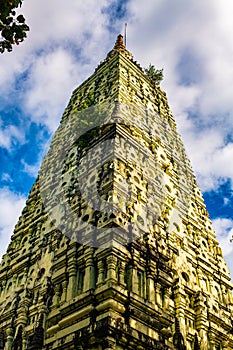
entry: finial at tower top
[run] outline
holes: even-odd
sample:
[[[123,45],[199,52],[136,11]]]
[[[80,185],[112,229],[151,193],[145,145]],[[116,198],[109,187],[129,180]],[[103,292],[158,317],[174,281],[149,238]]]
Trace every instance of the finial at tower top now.
[[[119,34],[115,43],[114,49],[116,50],[123,51],[126,49],[123,39],[123,36],[120,34]]]
[[[126,49],[123,39],[123,36],[120,34],[119,34],[115,43],[114,47],[108,54],[106,58],[107,59],[108,59],[113,56],[116,52],[120,52],[124,54],[127,57],[131,59],[132,58],[132,54]]]

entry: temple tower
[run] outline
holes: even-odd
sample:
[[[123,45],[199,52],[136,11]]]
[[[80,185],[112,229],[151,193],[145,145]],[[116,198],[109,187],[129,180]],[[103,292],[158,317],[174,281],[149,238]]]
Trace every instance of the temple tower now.
[[[34,349],[125,350],[131,349],[228,350],[233,349],[233,302],[230,276],[189,161],[164,92],[147,75],[125,47],[120,34],[113,49],[99,65],[92,76],[74,91],[43,162],[37,179],[30,193],[25,207],[13,233],[9,246],[0,266],[0,350]]]

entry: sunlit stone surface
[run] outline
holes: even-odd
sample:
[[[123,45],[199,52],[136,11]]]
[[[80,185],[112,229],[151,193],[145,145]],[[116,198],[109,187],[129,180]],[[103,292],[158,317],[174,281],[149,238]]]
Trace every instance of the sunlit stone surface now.
[[[233,349],[233,301],[229,274],[204,203],[189,161],[187,157],[164,92],[157,86],[153,85],[125,47],[120,35],[113,49],[90,78],[74,91],[43,163],[38,177],[29,195],[26,205],[12,235],[12,239],[0,267],[0,350],[7,349],[59,349],[100,350],[147,349],[228,350]]]

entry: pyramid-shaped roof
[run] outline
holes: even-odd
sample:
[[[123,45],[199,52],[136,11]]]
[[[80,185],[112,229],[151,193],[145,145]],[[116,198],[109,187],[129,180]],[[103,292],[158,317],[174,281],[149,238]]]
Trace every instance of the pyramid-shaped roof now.
[[[38,345],[38,349],[63,349],[78,346],[83,349],[131,349],[136,347],[140,349],[233,349],[232,324],[233,313],[230,276],[227,268],[200,191],[164,92],[151,81],[124,45],[123,37],[119,35],[114,47],[91,76],[74,91],[42,164],[39,174],[31,191],[0,267],[0,347],[15,348]]]

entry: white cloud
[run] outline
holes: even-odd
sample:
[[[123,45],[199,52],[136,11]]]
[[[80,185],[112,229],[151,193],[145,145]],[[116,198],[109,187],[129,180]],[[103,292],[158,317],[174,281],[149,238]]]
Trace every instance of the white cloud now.
[[[233,76],[232,58],[233,54],[232,38],[233,34],[233,24],[231,16],[233,8],[232,0],[225,0],[221,3],[217,0],[192,0],[188,1],[182,0],[171,1],[167,0],[146,0],[142,2],[138,0],[129,1],[128,9],[130,14],[128,29],[128,45],[137,60],[146,66],[150,63],[154,64],[159,68],[164,68],[164,80],[161,85],[167,93],[169,103],[174,114],[183,139],[203,190],[216,189],[221,182],[221,178],[230,178],[233,182],[233,164],[231,160],[233,155],[232,144],[226,142],[227,136],[233,132],[233,100],[232,96]],[[184,81],[184,73],[188,76],[190,82]],[[193,115],[190,121],[190,111]]]
[[[36,60],[32,66],[27,90],[24,97],[25,105],[33,120],[39,124],[43,124],[47,126],[50,131],[54,131],[58,124],[61,117],[62,111],[64,108],[64,102],[68,97],[74,85],[74,80],[79,78],[79,74],[77,70],[78,64],[76,64],[70,53],[61,48],[59,48],[54,51],[41,56]]]
[[[218,218],[214,220],[213,221],[213,226],[216,232],[218,240],[222,249],[224,257],[227,263],[228,269],[229,267],[231,274],[232,279],[233,277],[233,262],[232,264],[233,258],[233,240],[232,242],[233,236],[233,220],[231,219],[222,218]]]
[[[23,171],[27,173],[28,175],[32,177],[36,177],[38,173],[41,162],[41,158],[36,164],[32,165],[28,165],[30,164],[26,163],[24,159],[20,162],[23,164]]]
[[[225,197],[224,196],[223,201],[225,206],[226,206],[230,203],[230,199]]]
[[[53,132],[56,128],[73,89],[92,73],[99,61],[103,60],[112,39],[108,28],[109,20],[108,14],[103,9],[110,5],[107,0],[74,1],[51,0],[49,1],[43,0],[35,2],[24,1],[21,11],[30,27],[27,40],[13,49],[13,53],[6,53],[0,56],[0,95],[9,101],[18,79],[20,78],[20,91],[17,87],[17,95],[21,95],[22,104],[21,108],[27,111],[34,122],[45,125]],[[3,141],[8,146],[10,142],[7,138]]]
[[[192,125],[191,126],[186,122],[182,123],[181,131],[184,143],[187,149],[200,185],[203,191],[216,190],[226,179],[230,178],[232,186],[233,188],[233,143],[229,142],[225,144],[225,131],[218,125],[213,125],[208,128],[207,126],[201,130]],[[191,125],[192,121],[190,121]]]
[[[233,180],[233,166],[226,158],[230,157],[230,152],[226,150],[232,147],[224,144],[224,131],[214,125],[203,129],[195,127],[193,119],[189,119],[184,115],[180,117],[180,131],[183,137],[182,137],[189,156],[191,158],[195,174],[203,191],[217,190],[225,178],[232,176]]]
[[[213,226],[216,232],[218,239],[223,251],[223,254],[226,255],[233,254],[233,243],[231,243],[231,239],[233,238],[233,221],[232,219],[222,218],[218,218],[213,220]]]
[[[101,0],[97,2],[93,0],[83,1],[70,1],[54,0],[48,1],[42,0],[35,2],[25,1],[19,11],[23,13],[30,28],[27,39],[18,46],[13,48],[13,52],[0,55],[0,94],[7,108],[7,103],[14,103],[12,96],[17,96],[19,103],[19,108],[28,114],[30,121],[46,126],[50,132],[55,130],[57,126],[73,89],[91,74],[99,61],[103,59],[109,47],[111,34],[108,28],[109,20],[108,15],[103,9],[109,5],[108,0]],[[0,125],[0,146],[12,150],[16,142],[23,142],[30,125],[23,120],[22,128],[18,128],[12,125],[8,126]]]
[[[3,181],[9,182],[13,182],[12,178],[11,178],[10,174],[6,173],[3,173],[1,179]]]
[[[52,0],[48,2],[45,0],[40,0],[42,1],[32,3],[30,2],[24,3],[23,11],[31,30],[28,36],[29,38],[27,45],[33,46],[35,48],[53,46],[54,42],[61,45],[66,44],[70,41],[80,44],[87,50],[88,44],[93,45],[95,39],[100,39],[101,35],[105,32],[105,27],[107,20],[106,14],[101,10],[108,5],[108,0],[99,0],[97,3],[95,0],[79,1],[75,1],[69,0],[65,2],[61,0]],[[91,44],[91,41],[87,41],[88,35],[89,35],[94,39]]]
[[[0,259],[5,252],[10,240],[10,236],[13,234],[13,229],[22,210],[25,204],[26,197],[12,192],[6,187],[0,189],[0,238],[1,242],[0,249]]]
[[[20,143],[24,143],[25,142],[24,133],[21,129],[13,125],[5,126],[7,127],[2,127],[0,122],[0,128],[1,126],[0,133],[0,147],[6,148],[6,149],[10,151],[13,145],[18,142]]]

